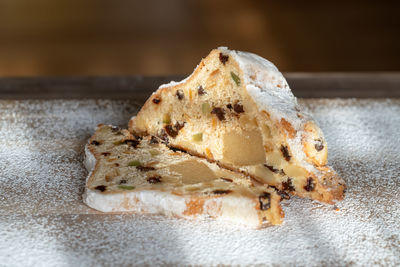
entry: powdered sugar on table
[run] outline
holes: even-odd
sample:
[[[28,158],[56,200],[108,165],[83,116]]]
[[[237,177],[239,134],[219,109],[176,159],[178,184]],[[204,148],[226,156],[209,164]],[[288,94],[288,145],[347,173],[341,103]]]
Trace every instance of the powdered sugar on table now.
[[[103,214],[93,210],[84,205],[81,198],[87,173],[82,164],[85,143],[98,123],[125,125],[138,108],[134,101],[101,100],[0,101],[0,265],[26,266],[37,265],[79,265],[196,264],[204,265],[231,264],[324,265],[400,265],[400,100],[362,100],[350,99],[312,100],[299,100],[319,122],[329,146],[329,162],[347,182],[348,190],[344,201],[338,203],[337,208],[298,198],[294,198],[282,203],[286,216],[284,224],[259,230],[213,221],[193,221],[155,216],[128,214]]]

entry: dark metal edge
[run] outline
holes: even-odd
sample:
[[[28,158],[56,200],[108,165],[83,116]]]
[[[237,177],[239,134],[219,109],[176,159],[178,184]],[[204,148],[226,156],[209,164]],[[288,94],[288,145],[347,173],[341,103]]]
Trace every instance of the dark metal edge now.
[[[97,99],[133,99],[144,102],[145,99],[162,84],[167,83],[173,80],[178,81],[183,79],[185,75],[178,75],[174,76],[160,76],[156,77],[136,76],[62,77],[10,77],[0,78],[0,99],[80,99],[84,98]],[[297,97],[304,98],[400,98],[400,73],[396,72],[390,73],[284,73],[293,92]]]

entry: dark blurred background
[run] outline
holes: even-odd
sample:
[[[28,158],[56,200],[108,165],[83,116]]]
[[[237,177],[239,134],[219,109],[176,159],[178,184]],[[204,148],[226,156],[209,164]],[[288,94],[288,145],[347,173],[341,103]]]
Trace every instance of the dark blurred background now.
[[[256,1],[212,0],[194,1],[176,0],[166,1],[84,0],[79,1],[59,0],[0,0],[0,76],[65,75],[128,75],[133,74],[156,75],[183,74],[190,73],[198,62],[213,48],[224,45],[233,49],[251,51],[269,59],[284,71],[316,72],[327,71],[400,71],[400,1]]]

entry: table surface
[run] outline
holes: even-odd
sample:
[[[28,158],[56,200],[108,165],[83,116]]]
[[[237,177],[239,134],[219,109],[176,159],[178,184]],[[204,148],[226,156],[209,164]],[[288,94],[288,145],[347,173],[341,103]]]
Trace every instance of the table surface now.
[[[281,203],[286,215],[284,224],[258,230],[216,221],[192,221],[155,215],[121,214],[104,214],[93,210],[84,205],[81,198],[87,173],[82,164],[84,144],[98,123],[104,123],[125,126],[129,118],[136,113],[146,98],[158,84],[171,78],[115,77],[69,78],[14,78],[0,79],[0,230],[0,266],[84,266],[146,264],[151,265],[172,264],[195,265],[236,264],[305,265],[309,266],[332,265],[400,265],[400,154],[397,149],[400,145],[400,75],[385,73],[374,78],[369,74],[287,74],[288,79],[301,104],[313,114],[323,130],[329,146],[329,164],[347,181],[348,189],[345,199],[334,207],[295,197]]]

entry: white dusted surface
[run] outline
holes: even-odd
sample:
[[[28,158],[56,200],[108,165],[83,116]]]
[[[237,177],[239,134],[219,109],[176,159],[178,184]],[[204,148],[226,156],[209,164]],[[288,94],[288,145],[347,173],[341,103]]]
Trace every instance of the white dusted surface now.
[[[0,101],[0,265],[13,266],[39,265],[44,266],[80,265],[85,266],[103,265],[154,264],[255,264],[259,263],[285,265],[396,265],[400,263],[400,100],[299,100],[301,104],[307,105],[323,130],[329,146],[329,162],[347,182],[348,188],[345,200],[337,204],[341,211],[311,201],[295,198],[282,203],[286,216],[284,224],[259,230],[212,221],[189,221],[158,216],[102,214],[86,207],[81,200],[86,172],[82,164],[84,144],[98,123],[108,123],[123,126],[137,109],[133,101],[100,101],[90,100],[68,101],[39,101]]]

